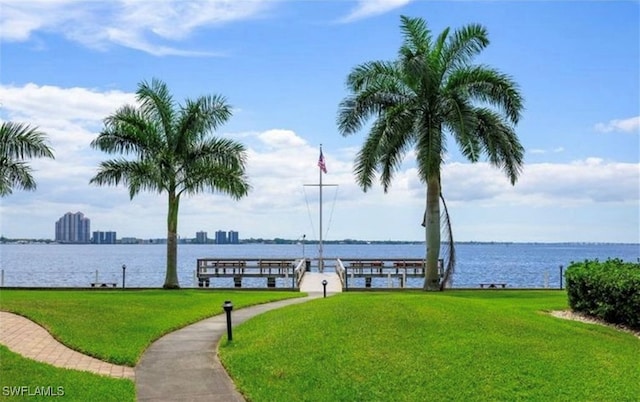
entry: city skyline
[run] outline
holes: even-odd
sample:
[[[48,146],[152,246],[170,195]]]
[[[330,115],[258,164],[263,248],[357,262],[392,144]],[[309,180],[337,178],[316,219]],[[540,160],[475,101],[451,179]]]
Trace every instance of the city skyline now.
[[[308,240],[318,240],[318,192],[303,185],[318,182],[319,147],[321,143],[327,171],[323,182],[340,185],[324,192],[323,240],[352,239],[424,241],[425,185],[419,181],[413,152],[409,152],[386,195],[378,183],[364,194],[354,180],[353,162],[366,137],[366,131],[345,138],[338,134],[336,119],[339,103],[347,95],[345,80],[352,68],[366,61],[395,59],[401,40],[400,15],[425,18],[434,35],[472,23],[485,25],[491,42],[476,61],[502,70],[519,84],[526,108],[516,131],[526,151],[524,169],[514,187],[502,173],[484,161],[471,165],[450,137],[442,171],[442,190],[450,211],[454,240],[486,242],[585,242],[640,243],[640,4],[636,2],[434,2],[402,0],[308,2],[260,0],[248,2],[184,2],[167,0],[160,3],[115,1],[105,2],[35,1],[2,3],[0,26],[3,80],[0,84],[0,120],[33,123],[49,136],[56,160],[32,160],[38,190],[31,192],[18,191],[2,199],[0,235],[10,238],[50,238],[51,224],[63,211],[84,211],[97,228],[110,228],[134,238],[166,238],[166,195],[144,192],[130,200],[127,188],[89,186],[100,162],[110,157],[88,146],[103,127],[103,119],[125,104],[134,103],[137,83],[157,77],[166,82],[178,103],[204,94],[221,94],[233,107],[233,117],[214,134],[242,142],[248,150],[247,171],[252,191],[239,202],[217,193],[185,197],[180,204],[178,234],[185,238],[202,229],[202,222],[215,222],[214,228],[235,228],[246,238],[297,238],[305,232]]]

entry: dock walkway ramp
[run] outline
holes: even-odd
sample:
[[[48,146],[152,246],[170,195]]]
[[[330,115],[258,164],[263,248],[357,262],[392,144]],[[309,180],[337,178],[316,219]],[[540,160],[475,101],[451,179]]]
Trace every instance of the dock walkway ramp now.
[[[327,280],[327,293],[338,293],[342,292],[342,286],[339,276],[334,272],[324,273],[310,272],[306,272],[300,284],[300,291],[310,293],[323,292],[322,280]]]

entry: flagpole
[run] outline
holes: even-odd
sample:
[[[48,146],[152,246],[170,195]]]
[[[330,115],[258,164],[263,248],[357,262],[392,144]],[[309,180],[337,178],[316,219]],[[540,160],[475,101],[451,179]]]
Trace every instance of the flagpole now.
[[[319,272],[323,273],[324,264],[323,261],[323,226],[323,195],[322,174],[323,172],[321,166],[318,166],[319,172]],[[322,155],[322,144],[320,144],[320,155]]]
[[[322,144],[320,144],[320,155],[317,163],[319,171],[319,184],[305,184],[305,186],[319,186],[319,236],[318,259],[318,269],[320,273],[323,273],[324,269],[323,242],[323,186],[337,186],[337,184],[323,184],[323,173],[327,174],[327,171],[322,149]]]

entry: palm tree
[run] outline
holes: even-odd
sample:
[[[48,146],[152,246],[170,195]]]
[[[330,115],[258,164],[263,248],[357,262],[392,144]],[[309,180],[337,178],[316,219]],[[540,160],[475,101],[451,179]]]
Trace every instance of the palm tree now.
[[[30,166],[26,163],[25,159],[40,157],[54,158],[53,151],[47,144],[46,135],[37,129],[26,124],[11,122],[3,122],[0,126],[0,198],[11,194],[14,187],[25,190],[35,190],[37,186],[35,180],[31,174],[32,170]]]
[[[96,175],[89,181],[98,185],[117,185],[121,183],[128,187],[131,200],[141,189],[159,193],[166,192],[168,197],[167,232],[167,258],[164,288],[179,288],[177,272],[177,241],[178,211],[181,196],[195,194],[205,191],[218,191],[239,199],[247,194],[250,188],[245,173],[246,153],[243,145],[232,140],[213,137],[209,133],[231,117],[231,108],[223,97],[217,95],[203,96],[193,100],[187,99],[183,105],[176,105],[165,83],[154,78],[151,83],[141,82],[136,93],[139,106],[125,105],[104,120],[105,128],[92,142],[90,146],[111,154],[132,155],[133,160],[122,157],[102,162]]]
[[[452,32],[447,28],[434,39],[423,19],[401,16],[403,39],[396,61],[372,61],[356,66],[348,75],[347,84],[350,94],[339,104],[338,126],[342,136],[352,134],[360,130],[370,117],[374,117],[368,136],[356,157],[354,171],[358,183],[364,191],[370,188],[378,173],[385,193],[409,149],[414,149],[419,177],[426,186],[426,217],[425,221],[426,259],[425,290],[437,290],[439,286],[438,263],[440,251],[440,219],[441,171],[446,151],[446,135],[452,136],[464,156],[472,162],[477,162],[483,153],[491,164],[502,169],[514,185],[522,169],[524,150],[514,130],[523,109],[523,101],[517,85],[510,77],[491,67],[472,63],[474,56],[478,55],[489,43],[487,32],[483,26],[471,24]]]

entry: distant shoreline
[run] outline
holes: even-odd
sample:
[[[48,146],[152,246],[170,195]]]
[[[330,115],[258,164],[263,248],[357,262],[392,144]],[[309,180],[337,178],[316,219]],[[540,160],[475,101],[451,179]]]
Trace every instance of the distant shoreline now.
[[[166,244],[166,239],[135,239],[137,241],[119,242],[108,244],[86,243],[62,243],[49,239],[17,239],[1,238],[0,244],[41,244],[64,245],[120,245],[124,246],[137,245],[153,245]],[[503,241],[456,241],[455,245],[636,245],[640,246],[640,243],[626,242],[582,242],[578,241],[560,242],[519,242],[515,241],[511,242]],[[199,243],[192,239],[179,240],[179,245],[199,245],[203,246],[212,245],[226,246],[237,245],[267,244],[272,245],[315,245],[320,243],[315,240],[306,240],[303,242],[299,240],[275,238],[277,239],[252,239],[242,240],[238,243],[232,244],[218,244],[214,242]],[[412,245],[424,245],[425,241],[393,240],[365,240],[345,239],[343,240],[324,240],[322,244],[329,245]],[[441,244],[447,244],[445,241]]]

